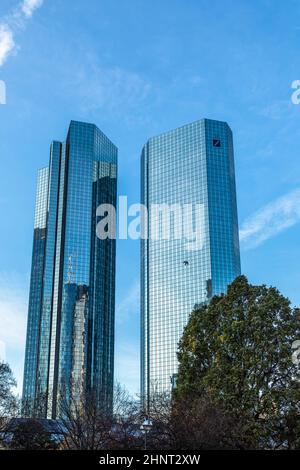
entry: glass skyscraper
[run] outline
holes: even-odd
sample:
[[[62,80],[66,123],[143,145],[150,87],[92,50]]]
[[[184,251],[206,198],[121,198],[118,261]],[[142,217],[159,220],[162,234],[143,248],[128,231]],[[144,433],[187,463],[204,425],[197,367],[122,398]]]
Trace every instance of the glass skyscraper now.
[[[36,199],[33,248],[23,389],[23,412],[24,416],[57,417],[59,413],[59,401],[61,396],[71,394],[80,397],[82,390],[92,391],[99,405],[111,408],[113,393],[114,351],[115,271],[115,240],[110,239],[100,240],[96,234],[97,217],[96,210],[100,204],[111,204],[116,208],[117,178],[117,148],[94,124],[72,121],[65,142],[52,141],[49,166],[39,170]]]
[[[240,261],[233,145],[232,132],[227,123],[213,120],[203,119],[149,139],[142,151],[141,182],[141,200],[148,210],[147,228],[148,238],[142,239],[141,256],[141,392],[144,402],[153,392],[169,391],[176,380],[178,344],[189,316],[194,307],[210,300],[212,296],[226,291],[227,287],[240,273]],[[202,242],[198,249],[191,249],[184,237],[152,237],[151,228],[157,213],[152,211],[155,205],[179,206],[183,208],[192,206],[191,221],[195,220],[195,206],[201,207],[201,232]],[[174,213],[170,212],[170,226],[174,233],[179,222]],[[186,223],[186,219],[182,218],[182,224]]]

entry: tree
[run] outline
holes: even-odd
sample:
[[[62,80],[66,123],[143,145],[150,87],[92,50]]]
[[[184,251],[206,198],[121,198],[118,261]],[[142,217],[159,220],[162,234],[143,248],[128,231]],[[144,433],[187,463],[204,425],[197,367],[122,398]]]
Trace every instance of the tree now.
[[[60,432],[63,437],[61,445],[61,448],[71,450],[98,450],[107,448],[112,424],[111,416],[107,412],[107,410],[101,408],[93,392],[82,390],[79,395],[73,387],[62,393],[59,402],[59,422]]]
[[[176,396],[177,400],[192,397],[197,398],[208,393],[217,406],[221,406],[225,412],[243,421],[243,434],[257,448],[300,448],[300,391],[299,370],[292,360],[292,343],[300,337],[300,324],[299,309],[291,308],[290,302],[280,294],[278,290],[272,287],[250,285],[245,276],[240,276],[229,286],[227,295],[215,296],[210,303],[193,311],[180,342],[178,355],[179,367]]]
[[[187,394],[183,397],[165,392],[163,393],[156,392],[152,394],[150,398],[148,418],[152,421],[152,426],[147,435],[147,448],[150,450],[167,450],[174,449],[183,451],[188,450],[205,450],[250,448],[249,438],[244,436],[243,429],[244,423],[233,414],[226,412],[220,405],[215,403],[209,394],[204,394],[197,396],[191,394]]]
[[[201,396],[189,395],[185,395],[184,399],[174,399],[171,417],[173,444],[171,448],[183,450],[221,450],[235,449],[235,450],[252,448],[253,443],[248,433],[245,433],[245,420],[233,413],[227,412],[220,404],[216,403],[211,395],[205,392]]]
[[[109,448],[114,449],[138,449],[143,447],[143,440],[140,434],[140,426],[142,421],[140,403],[131,396],[124,387],[117,383],[114,388],[114,402],[113,415],[112,430],[110,438]]]
[[[161,392],[157,390],[156,383],[152,388],[149,401],[149,409],[144,411],[143,415],[153,423],[151,429],[147,434],[147,448],[153,450],[172,449],[177,448],[173,445],[176,441],[176,431],[174,427],[174,422],[172,413],[173,405],[172,394],[168,392]]]
[[[40,421],[35,419],[24,419],[19,422],[14,426],[13,422],[10,426],[13,436],[10,447],[15,450],[53,450],[57,448],[57,443],[55,440]]]
[[[0,438],[5,436],[6,428],[11,418],[16,416],[19,408],[18,401],[14,394],[12,389],[17,385],[10,367],[6,362],[0,362]]]
[[[76,387],[69,387],[66,392],[62,393],[59,403],[59,425],[60,433],[63,438],[61,444],[61,448],[68,449],[89,450],[112,449],[131,449],[143,445],[137,433],[140,423],[140,409],[139,405],[128,393],[124,388],[117,384],[114,390],[114,409],[109,411],[105,405],[106,401],[103,399],[103,407],[99,406],[99,402],[93,392],[82,388],[79,395],[76,391]]]

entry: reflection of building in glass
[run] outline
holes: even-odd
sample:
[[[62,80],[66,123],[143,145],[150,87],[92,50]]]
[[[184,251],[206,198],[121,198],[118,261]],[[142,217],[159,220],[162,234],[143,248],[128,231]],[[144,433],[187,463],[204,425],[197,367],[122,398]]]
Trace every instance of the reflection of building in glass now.
[[[74,284],[69,281],[64,287],[63,300],[63,307],[62,309],[65,313],[61,326],[61,336],[65,339],[60,344],[60,355],[62,366],[59,372],[60,376],[60,381],[61,387],[60,394],[68,394],[69,384],[72,389],[72,396],[81,399],[85,389],[87,364],[86,365],[87,353],[87,337],[88,315],[88,287]]]
[[[153,204],[191,204],[204,206],[203,234],[204,238],[204,246],[194,251],[187,251],[187,240],[183,238],[178,239],[142,240],[141,273],[142,277],[141,292],[141,392],[144,399],[148,397],[151,390],[164,391],[176,386],[177,360],[176,352],[180,338],[189,315],[195,305],[208,301],[214,295],[226,291],[227,287],[240,273],[240,261],[232,133],[227,123],[203,119],[150,139],[142,150],[142,202],[149,210]],[[151,229],[151,209],[147,227]],[[176,228],[176,219],[173,217],[173,228]]]
[[[87,339],[86,337],[88,313],[88,292],[85,286],[79,286],[75,307],[73,323],[73,329],[72,358],[71,381],[73,388],[73,396],[77,395],[79,400],[84,390],[86,375],[86,353]]]
[[[62,394],[69,395],[71,383],[79,396],[81,389],[92,390],[100,406],[111,407],[113,387],[115,285],[115,240],[99,240],[96,235],[96,209],[101,202],[116,206],[117,168],[117,149],[111,142],[95,125],[71,121],[66,142],[52,142],[49,167],[39,170],[36,204],[32,265],[23,387],[23,415],[37,414],[41,416],[56,417],[58,413],[59,398]]]

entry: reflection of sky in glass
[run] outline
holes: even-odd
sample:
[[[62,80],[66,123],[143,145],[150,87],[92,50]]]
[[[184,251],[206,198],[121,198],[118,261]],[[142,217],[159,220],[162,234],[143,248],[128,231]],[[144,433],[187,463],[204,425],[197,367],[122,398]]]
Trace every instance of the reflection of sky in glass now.
[[[231,130],[226,123],[208,120],[201,120],[150,139],[143,149],[142,160],[142,202],[149,207],[152,204],[204,204],[203,230],[204,240],[203,249],[196,251],[187,251],[185,239],[177,240],[142,241],[142,357],[141,372],[142,392],[146,393],[147,386],[160,390],[170,389],[170,379],[177,370],[177,345],[189,315],[195,305],[207,301],[214,294],[226,291],[227,286],[240,272],[240,266],[234,168]]]
[[[117,149],[95,125],[71,121],[66,143],[52,142],[49,167],[39,173],[35,223],[35,241],[33,256],[26,354],[23,397],[27,400],[33,400],[41,394],[46,394],[48,415],[54,417],[60,393],[68,388],[72,380],[79,381],[81,386],[86,385],[94,390],[99,402],[110,404],[112,399],[113,373],[115,267],[115,241],[108,240],[102,241],[96,238],[96,206],[104,202],[116,205]]]

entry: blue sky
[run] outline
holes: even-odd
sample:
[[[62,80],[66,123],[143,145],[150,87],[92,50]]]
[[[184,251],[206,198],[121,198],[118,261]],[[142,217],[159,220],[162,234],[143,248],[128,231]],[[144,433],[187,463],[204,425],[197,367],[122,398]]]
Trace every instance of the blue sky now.
[[[234,135],[238,206],[242,242],[241,247],[242,270],[252,282],[275,285],[295,304],[300,304],[299,232],[300,210],[300,173],[299,152],[300,130],[300,107],[291,102],[291,83],[300,78],[300,5],[298,1],[251,0],[0,0],[0,79],[5,81],[7,89],[7,105],[0,105],[0,147],[1,169],[0,201],[1,219],[0,245],[0,352],[11,364],[21,387],[32,241],[36,170],[48,163],[50,143],[52,139],[64,140],[70,119],[85,120],[96,123],[119,148],[119,195],[128,195],[129,202],[139,202],[139,161],[141,149],[148,137],[203,117],[228,121]],[[139,241],[119,241],[117,249],[116,373],[116,378],[134,392],[139,388]]]

